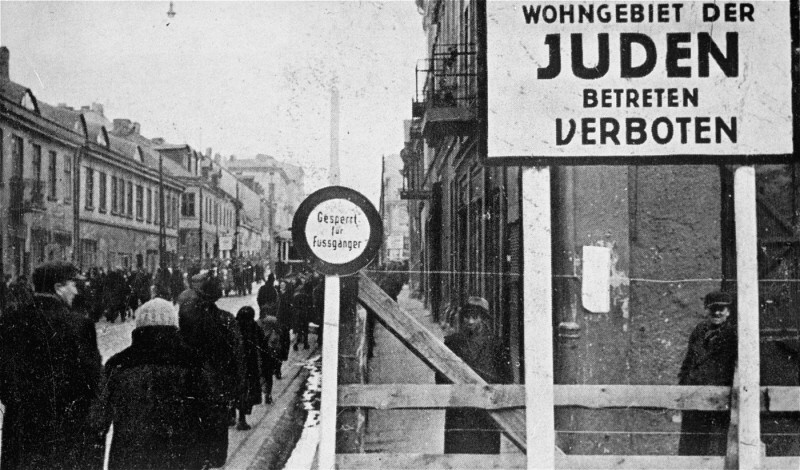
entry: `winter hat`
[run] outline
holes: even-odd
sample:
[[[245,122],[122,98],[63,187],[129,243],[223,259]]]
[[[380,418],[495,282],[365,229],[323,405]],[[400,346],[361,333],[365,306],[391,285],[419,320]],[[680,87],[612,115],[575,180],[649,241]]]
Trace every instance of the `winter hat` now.
[[[171,326],[178,327],[178,314],[177,310],[172,303],[164,299],[156,298],[145,303],[138,308],[135,313],[137,328],[149,326]]]
[[[478,307],[488,313],[489,311],[489,304],[487,300],[481,297],[475,296],[470,296],[467,301],[467,305],[472,306]]]
[[[733,299],[731,295],[726,292],[716,291],[712,291],[705,296],[704,301],[704,306],[707,308],[718,305],[721,306],[731,306],[733,303]]]

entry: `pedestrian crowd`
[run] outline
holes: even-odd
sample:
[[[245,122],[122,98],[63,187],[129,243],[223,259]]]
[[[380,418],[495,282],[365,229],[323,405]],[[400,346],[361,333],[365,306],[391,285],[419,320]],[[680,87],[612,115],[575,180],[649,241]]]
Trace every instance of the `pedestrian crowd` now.
[[[276,280],[271,273],[257,293],[257,305],[241,307],[235,316],[215,304],[224,294],[224,273],[214,268],[185,276],[176,269],[159,271],[146,282],[135,273],[130,289],[137,294],[131,345],[102,364],[94,322],[96,313],[119,307],[117,296],[98,286],[114,290],[125,276],[97,271],[84,276],[70,263],[56,262],[42,265],[33,272],[31,287],[24,278],[6,289],[6,306],[0,314],[0,400],[5,408],[0,456],[0,469],[103,469],[106,437],[113,425],[108,464],[109,469],[198,469],[223,467],[228,452],[228,428],[251,429],[246,419],[256,405],[272,403],[273,379],[282,379],[281,364],[288,359],[290,347],[309,349],[309,321],[320,325],[316,340],[321,345],[324,279],[318,275],[298,274]],[[93,297],[81,297],[81,284],[90,286]],[[177,294],[178,283],[166,282],[180,275],[185,278]],[[137,297],[145,284],[151,295]]]

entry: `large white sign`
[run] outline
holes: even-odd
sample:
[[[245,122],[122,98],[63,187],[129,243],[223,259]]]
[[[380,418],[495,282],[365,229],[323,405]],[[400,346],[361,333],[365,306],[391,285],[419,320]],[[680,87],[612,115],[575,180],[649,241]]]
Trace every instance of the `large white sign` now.
[[[736,2],[689,1],[668,2],[628,1],[487,1],[486,27],[488,157],[623,157],[720,155],[785,155],[793,152],[790,4],[789,0]]]
[[[364,211],[357,204],[345,199],[330,199],[322,202],[312,209],[305,226],[305,236],[311,251],[319,258],[328,263],[339,265],[353,261],[365,251],[371,232],[370,224]]]

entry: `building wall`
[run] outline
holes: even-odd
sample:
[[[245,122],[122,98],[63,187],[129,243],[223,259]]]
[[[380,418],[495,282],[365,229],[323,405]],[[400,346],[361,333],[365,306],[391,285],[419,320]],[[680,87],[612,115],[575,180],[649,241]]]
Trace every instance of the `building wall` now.
[[[71,170],[65,173],[65,165],[71,162],[82,139],[78,134],[74,135],[73,142],[65,142],[49,134],[46,128],[33,128],[24,121],[9,117],[0,121],[0,130],[2,134],[1,188],[3,210],[0,216],[0,222],[3,227],[3,267],[5,274],[14,277],[21,274],[30,274],[33,268],[44,261],[57,260],[70,260],[72,256],[72,242],[73,218],[70,192],[71,186]],[[42,195],[40,207],[24,212],[20,225],[14,225],[9,211],[11,202],[11,179],[13,175],[14,137],[20,138],[22,143],[24,193],[23,200],[30,202],[34,183],[36,179],[33,162],[36,146],[40,150],[41,171],[38,179]],[[55,156],[55,187],[51,182],[51,163]],[[21,108],[13,110],[23,116],[34,114]],[[41,122],[41,118],[30,117]],[[60,134],[69,132],[61,129]]]

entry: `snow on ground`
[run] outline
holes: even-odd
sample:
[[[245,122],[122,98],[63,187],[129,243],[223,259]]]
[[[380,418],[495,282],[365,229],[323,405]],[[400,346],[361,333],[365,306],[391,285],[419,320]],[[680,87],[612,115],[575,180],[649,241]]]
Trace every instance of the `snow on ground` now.
[[[321,355],[309,358],[304,366],[309,372],[302,398],[303,407],[307,412],[307,416],[301,436],[296,445],[294,450],[284,466],[284,470],[308,470],[312,469],[320,439],[319,428],[321,385]]]

